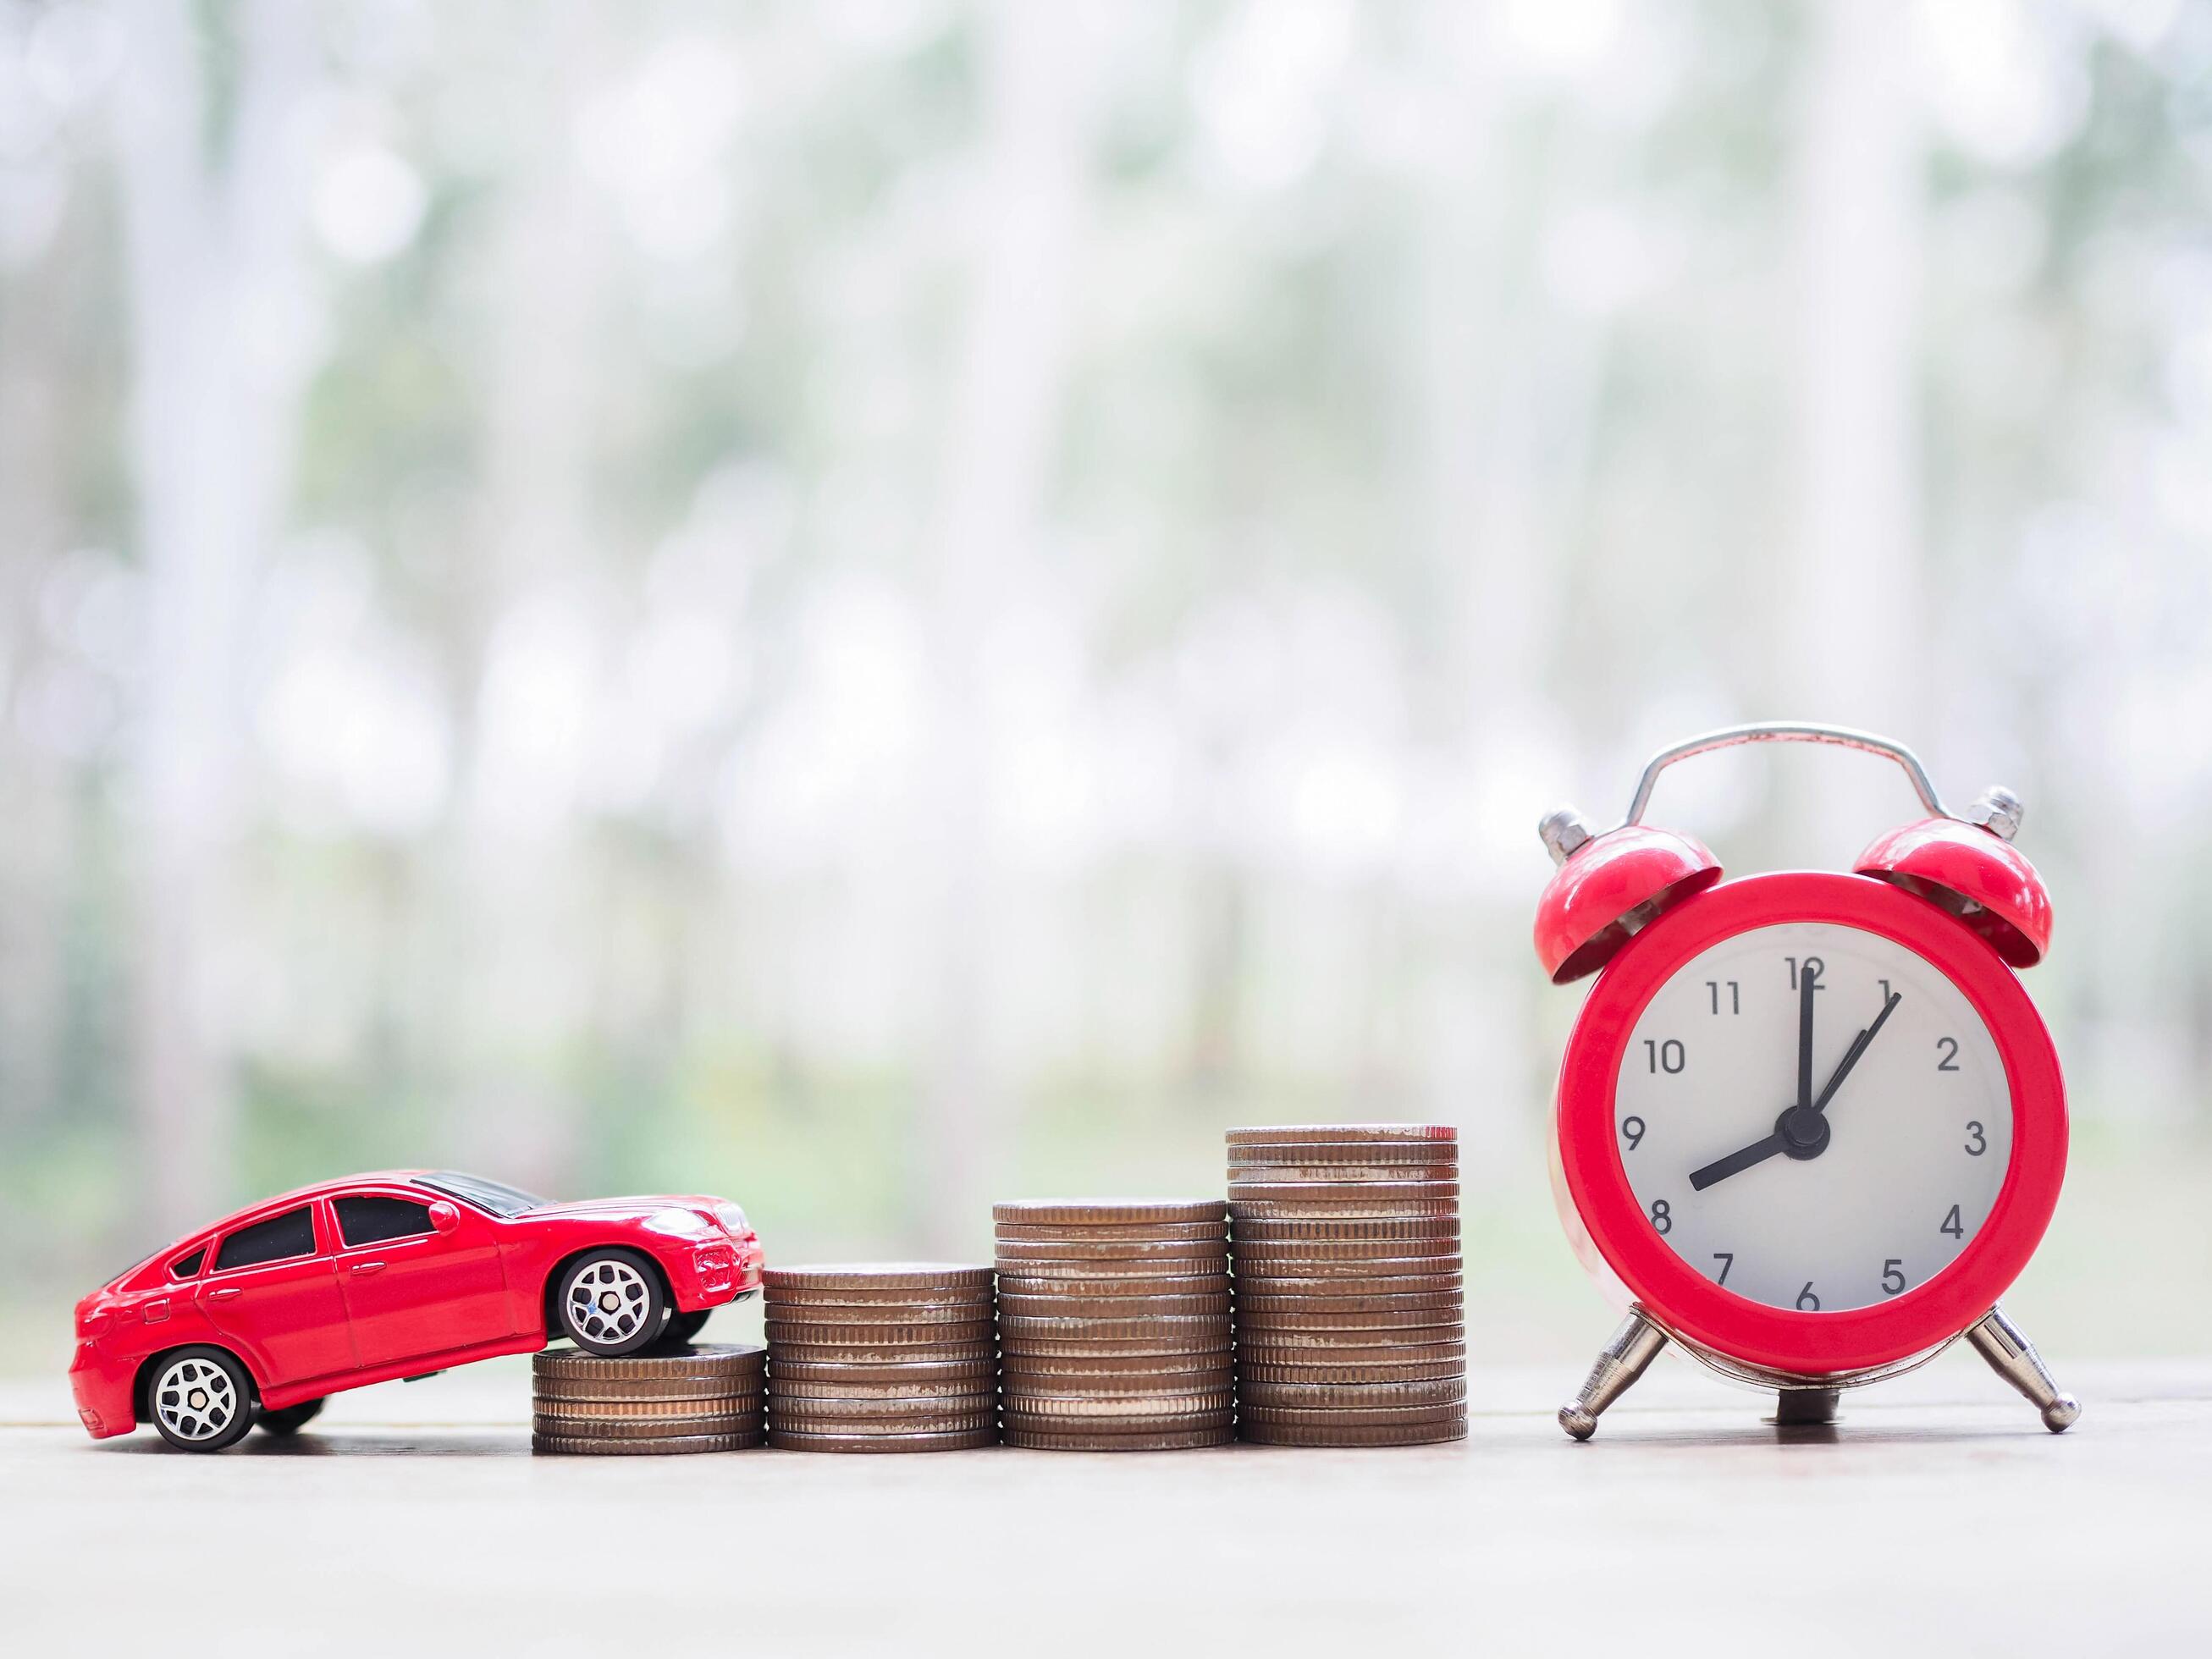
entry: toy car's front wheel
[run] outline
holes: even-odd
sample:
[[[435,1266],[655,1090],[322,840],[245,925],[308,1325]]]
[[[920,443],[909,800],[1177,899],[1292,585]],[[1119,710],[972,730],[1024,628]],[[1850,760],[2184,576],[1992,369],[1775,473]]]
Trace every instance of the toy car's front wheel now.
[[[252,1384],[241,1362],[221,1348],[202,1346],[182,1348],[161,1359],[148,1389],[149,1413],[161,1436],[172,1446],[195,1452],[219,1451],[234,1444],[249,1431],[254,1418]]]
[[[282,1437],[289,1437],[321,1413],[325,1402],[322,1398],[316,1398],[276,1411],[264,1411],[258,1419],[258,1426],[266,1432]]]
[[[562,1277],[556,1302],[558,1328],[579,1347],[601,1356],[623,1356],[646,1346],[659,1335],[670,1310],[667,1295],[658,1269],[639,1252],[610,1246],[588,1252],[570,1263]]]

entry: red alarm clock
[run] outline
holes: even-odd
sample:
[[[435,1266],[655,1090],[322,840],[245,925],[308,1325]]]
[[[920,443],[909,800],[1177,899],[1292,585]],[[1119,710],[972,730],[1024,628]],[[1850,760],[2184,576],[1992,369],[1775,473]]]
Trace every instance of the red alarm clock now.
[[[1779,1392],[1778,1423],[1832,1422],[1840,1391],[1916,1367],[1962,1334],[2061,1431],[2080,1413],[1997,1304],[2039,1245],[2063,1185],[2068,1135],[2063,1076],[2049,1032],[2015,974],[2043,956],[2051,927],[2050,898],[2034,869],[2011,844],[2022,810],[2009,791],[1990,788],[1962,815],[1946,811],[1916,756],[1896,742],[1839,727],[1790,724],[1740,726],[1692,738],[1652,757],[1621,825],[1595,836],[1571,807],[1546,816],[1540,831],[1559,867],[1538,905],[1534,944],[1555,984],[1597,975],[1567,1044],[1557,1096],[1554,1178],[1560,1212],[1579,1256],[1628,1311],[1560,1422],[1578,1440],[1671,1340],[1723,1376]],[[1894,759],[1909,776],[1927,816],[1877,838],[1848,872],[1788,871],[1724,881],[1714,855],[1694,838],[1642,822],[1660,773],[1680,759],[1741,744],[1780,740],[1842,745]]]

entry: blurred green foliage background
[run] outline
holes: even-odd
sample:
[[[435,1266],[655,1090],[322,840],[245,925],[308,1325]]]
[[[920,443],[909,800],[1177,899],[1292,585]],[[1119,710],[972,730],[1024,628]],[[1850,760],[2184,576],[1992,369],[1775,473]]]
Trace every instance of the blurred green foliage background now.
[[[1609,817],[1648,750],[1698,728],[1764,715],[1871,726],[1916,744],[1951,797],[2010,783],[2059,910],[2053,956],[2031,975],[2075,1089],[2077,1163],[2057,1232],[2014,1305],[2049,1353],[2202,1349],[2212,989],[2212,9],[2160,0],[1776,0],[761,4],[0,0],[0,1367],[58,1358],[69,1299],[188,1224],[266,1191],[359,1167],[451,1164],[556,1192],[706,1188],[744,1202],[777,1256],[983,1250],[991,1198],[1048,1191],[1218,1192],[1227,1123],[1421,1116],[1463,1127],[1472,1328],[1482,1358],[1580,1357],[1608,1326],[1553,1223],[1543,1157],[1551,1071],[1580,994],[1546,985],[1526,940],[1547,865],[1531,826],[1564,793]],[[1702,835],[1733,869],[1838,863],[1913,807],[1896,775],[1855,757],[1757,753],[1670,774],[1655,816]]]

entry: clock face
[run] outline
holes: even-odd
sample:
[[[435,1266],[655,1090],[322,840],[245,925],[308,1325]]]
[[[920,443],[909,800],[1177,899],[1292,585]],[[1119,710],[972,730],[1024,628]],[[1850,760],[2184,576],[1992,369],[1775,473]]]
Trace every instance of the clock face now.
[[[1995,1040],[1965,995],[1942,972],[1909,947],[1869,931],[1824,921],[1760,927],[1725,939],[1694,956],[1658,988],[1635,1024],[1617,1076],[1613,1121],[1617,1150],[1646,1225],[1690,1267],[1733,1294],[1775,1309],[1831,1313],[1875,1305],[1923,1285],[1948,1268],[1987,1221],[2007,1175],[2014,1139],[2011,1095]]]

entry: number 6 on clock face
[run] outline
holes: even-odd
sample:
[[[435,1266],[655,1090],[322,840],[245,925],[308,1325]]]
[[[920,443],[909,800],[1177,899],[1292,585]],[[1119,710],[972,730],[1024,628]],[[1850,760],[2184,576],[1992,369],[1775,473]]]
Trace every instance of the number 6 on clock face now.
[[[1988,1218],[2009,1166],[2012,1116],[2009,1086],[1994,1040],[1971,1002],[1946,976],[1902,944],[1875,933],[1829,923],[1798,922],[1750,929],[1700,951],[1665,979],[1637,1019],[1615,1095],[1623,1167],[1643,1211],[1676,1256],[1738,1296],[1775,1308],[1831,1313],[1873,1305],[1926,1282],[1949,1266]]]

